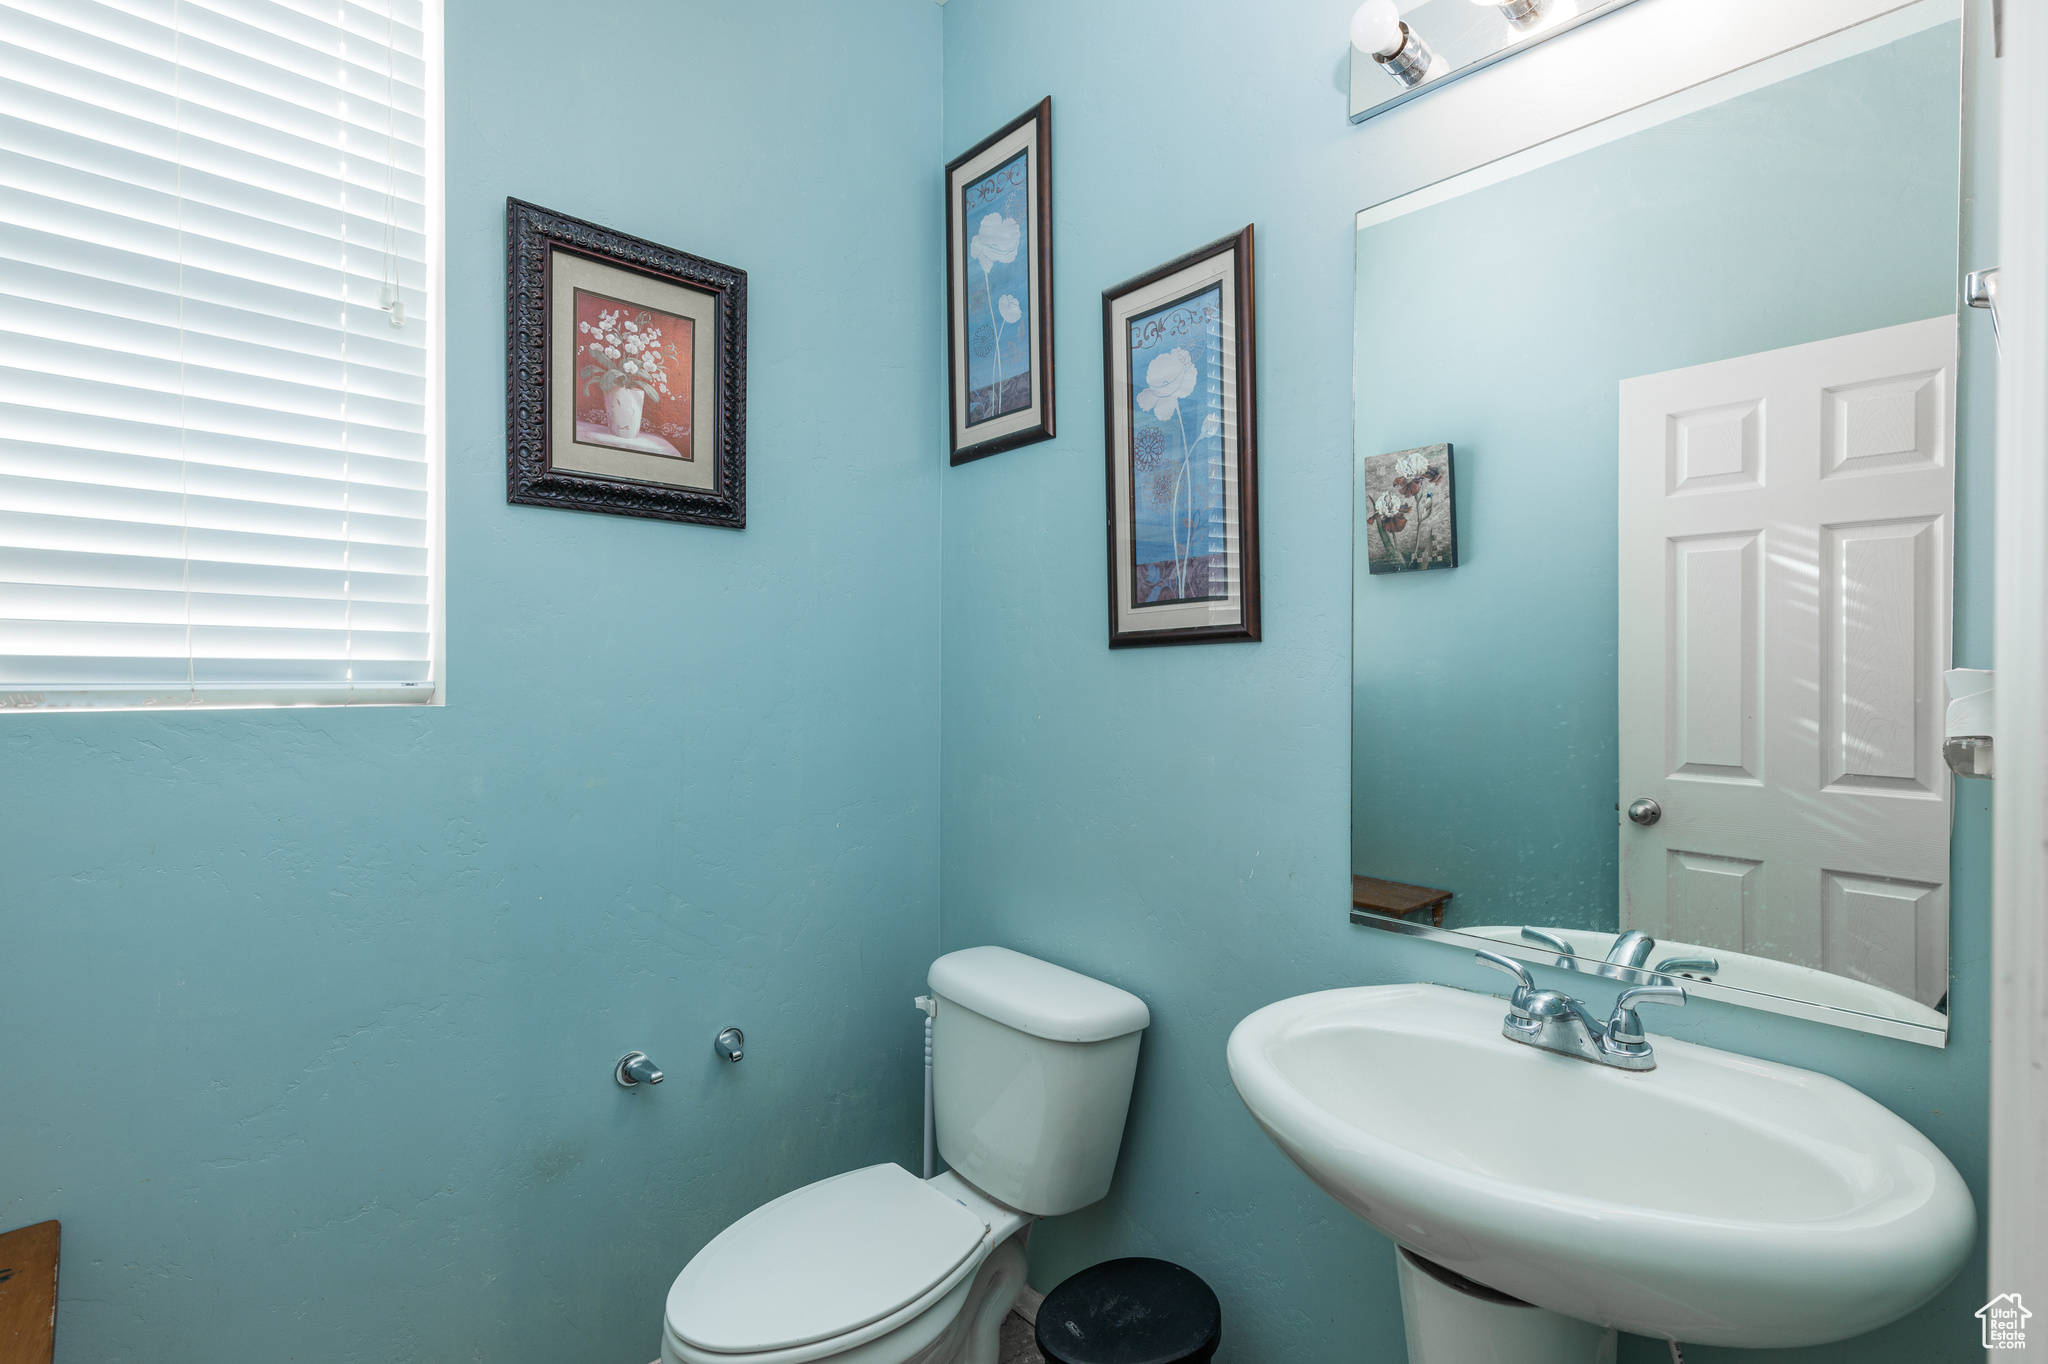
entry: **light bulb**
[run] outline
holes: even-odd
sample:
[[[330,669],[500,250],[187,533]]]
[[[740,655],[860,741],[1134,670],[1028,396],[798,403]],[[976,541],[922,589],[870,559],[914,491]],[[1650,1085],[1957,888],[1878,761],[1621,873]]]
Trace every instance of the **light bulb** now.
[[[1384,57],[1398,52],[1405,40],[1395,0],[1365,0],[1354,13],[1350,26],[1351,43],[1360,50]]]

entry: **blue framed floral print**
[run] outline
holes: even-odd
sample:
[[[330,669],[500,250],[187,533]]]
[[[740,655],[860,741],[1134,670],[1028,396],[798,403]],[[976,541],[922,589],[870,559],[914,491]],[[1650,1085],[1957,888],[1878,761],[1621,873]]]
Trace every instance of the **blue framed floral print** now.
[[[1252,227],[1104,293],[1110,647],[1260,639],[1259,600]]]
[[[1048,98],[947,165],[946,181],[951,429],[951,462],[956,465],[1054,436],[1050,136],[1051,102]]]

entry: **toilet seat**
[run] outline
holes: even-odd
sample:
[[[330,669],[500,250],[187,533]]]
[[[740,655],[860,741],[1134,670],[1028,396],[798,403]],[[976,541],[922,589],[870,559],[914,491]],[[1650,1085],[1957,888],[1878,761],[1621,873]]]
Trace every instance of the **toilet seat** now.
[[[988,1202],[952,1174],[928,1183],[891,1163],[849,1172],[797,1190],[748,1213],[705,1246],[678,1277],[668,1297],[665,1332],[678,1357],[709,1357],[749,1364],[791,1364],[841,1354],[904,1326],[961,1294],[993,1245],[1017,1231],[1026,1218]]]

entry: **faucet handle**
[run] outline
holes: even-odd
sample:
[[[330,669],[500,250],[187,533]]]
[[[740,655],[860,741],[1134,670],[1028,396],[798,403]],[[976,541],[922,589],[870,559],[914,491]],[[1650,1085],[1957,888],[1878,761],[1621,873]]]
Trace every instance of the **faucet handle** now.
[[[1535,984],[1527,969],[1519,962],[1489,951],[1477,950],[1474,957],[1482,963],[1511,975],[1517,979],[1517,987],[1510,1001],[1511,1008],[1520,1010],[1535,991]]]
[[[1520,929],[1521,938],[1546,947],[1559,954],[1559,960],[1554,964],[1563,969],[1575,971],[1579,969],[1576,952],[1569,943],[1559,937],[1533,927],[1525,926]]]
[[[1607,1025],[1607,1036],[1616,1045],[1639,1045],[1645,1043],[1641,1022],[1635,1010],[1637,1003],[1652,1003],[1684,1006],[1688,995],[1682,986],[1636,986],[1623,991],[1618,997]]]

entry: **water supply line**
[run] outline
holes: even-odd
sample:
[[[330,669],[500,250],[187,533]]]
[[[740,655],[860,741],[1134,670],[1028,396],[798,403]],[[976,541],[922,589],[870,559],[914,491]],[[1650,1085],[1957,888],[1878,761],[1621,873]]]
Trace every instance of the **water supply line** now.
[[[935,1124],[932,1037],[933,1023],[936,1011],[936,1000],[931,996],[917,996],[913,1004],[925,1015],[923,1026],[924,1045],[923,1052],[923,1177],[928,1181],[935,1176]]]

